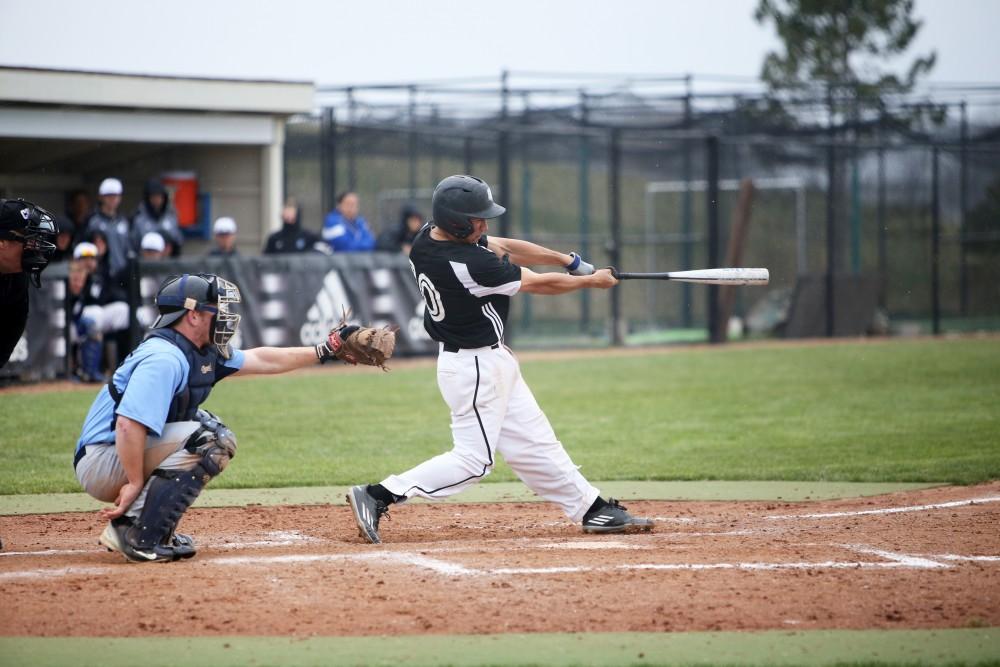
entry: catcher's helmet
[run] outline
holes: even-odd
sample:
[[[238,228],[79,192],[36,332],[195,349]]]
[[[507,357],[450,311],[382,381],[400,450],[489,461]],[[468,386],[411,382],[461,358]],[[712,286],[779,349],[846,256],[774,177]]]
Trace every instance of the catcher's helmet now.
[[[35,287],[40,287],[40,274],[47,266],[56,248],[53,242],[56,235],[56,227],[52,215],[41,207],[21,199],[0,199],[0,239],[16,240],[24,244],[21,261],[22,267]]]
[[[216,345],[223,356],[228,359],[230,354],[229,341],[237,332],[241,316],[229,310],[229,304],[241,303],[241,295],[236,285],[214,274],[183,274],[185,275],[168,277],[160,287],[155,299],[159,315],[151,327],[153,329],[166,327],[178,321],[188,311],[199,311],[213,313],[212,334],[212,342]]]
[[[506,211],[505,207],[494,202],[489,185],[481,179],[466,175],[454,175],[446,178],[437,185],[432,196],[432,207],[433,223],[455,237],[463,239],[473,232],[472,219],[489,219],[498,217]]]

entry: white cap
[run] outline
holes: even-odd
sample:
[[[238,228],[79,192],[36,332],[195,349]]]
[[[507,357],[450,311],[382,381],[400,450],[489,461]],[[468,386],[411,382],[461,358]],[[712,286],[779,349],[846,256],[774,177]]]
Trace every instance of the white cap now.
[[[98,192],[99,196],[110,195],[122,195],[123,191],[123,186],[120,180],[113,178],[105,178],[100,184]]]
[[[98,250],[95,244],[88,242],[82,242],[75,246],[73,253],[73,258],[76,259],[91,257],[96,258],[98,255]]]
[[[237,226],[235,220],[230,217],[221,217],[215,220],[213,227],[213,234],[235,234],[237,231]]]
[[[163,252],[165,249],[165,242],[162,236],[156,232],[148,232],[141,238],[141,250],[148,251]]]

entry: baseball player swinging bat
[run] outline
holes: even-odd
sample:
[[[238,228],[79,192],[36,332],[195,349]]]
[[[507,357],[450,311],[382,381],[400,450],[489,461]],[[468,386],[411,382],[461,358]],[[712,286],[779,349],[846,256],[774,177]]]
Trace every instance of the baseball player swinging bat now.
[[[765,268],[720,268],[669,272],[649,273],[621,272],[610,266],[613,275],[619,280],[641,279],[656,280],[668,280],[693,283],[721,285],[767,285],[769,281],[769,271]]]

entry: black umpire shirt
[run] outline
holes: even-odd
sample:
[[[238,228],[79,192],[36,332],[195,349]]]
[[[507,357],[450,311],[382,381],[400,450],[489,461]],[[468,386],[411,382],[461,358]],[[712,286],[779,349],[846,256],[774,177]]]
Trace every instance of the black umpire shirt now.
[[[29,308],[28,295],[28,275],[22,271],[17,273],[0,274],[0,367],[4,366],[9,359],[26,326]]]
[[[478,348],[503,343],[504,327],[508,314],[510,297],[521,288],[521,268],[509,261],[508,256],[501,259],[488,248],[487,236],[483,235],[477,244],[435,240],[430,236],[431,225],[427,223],[414,239],[409,258],[420,291],[425,301],[424,325],[431,338],[450,346],[461,348]]]

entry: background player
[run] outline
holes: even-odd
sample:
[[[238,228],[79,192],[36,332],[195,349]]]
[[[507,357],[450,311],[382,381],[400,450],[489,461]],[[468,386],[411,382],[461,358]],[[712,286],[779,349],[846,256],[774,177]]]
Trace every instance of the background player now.
[[[332,332],[326,341],[314,347],[234,349],[228,343],[238,330],[240,316],[229,309],[242,300],[236,285],[213,274],[185,275],[168,278],[159,289],[156,299],[159,315],[146,339],[126,358],[94,400],[77,443],[74,462],[77,478],[87,493],[101,501],[115,503],[99,513],[110,522],[99,538],[100,543],[136,562],[174,560],[195,555],[194,542],[189,536],[174,533],[178,523],[207,482],[222,472],[236,452],[236,436],[214,415],[199,408],[217,382],[233,374],[276,374],[345,356],[354,332],[373,331],[343,324]]]
[[[437,499],[454,494],[484,478],[493,469],[495,452],[500,454],[523,482],[537,494],[559,505],[563,512],[587,532],[620,532],[652,529],[652,521],[631,516],[615,499],[606,500],[578,471],[522,378],[518,362],[503,342],[510,297],[520,291],[551,296],[586,288],[608,289],[618,283],[608,269],[597,270],[574,253],[567,255],[526,241],[486,236],[489,219],[502,215],[506,209],[494,202],[489,186],[479,178],[463,175],[447,177],[437,185],[432,197],[433,219],[414,239],[409,260],[425,302],[424,325],[431,337],[440,343],[437,371],[438,386],[450,409],[454,449],[377,484],[351,487],[347,497],[362,537],[373,543],[380,543],[379,520],[391,504],[416,496]],[[566,267],[569,273],[535,273],[520,264]]]

